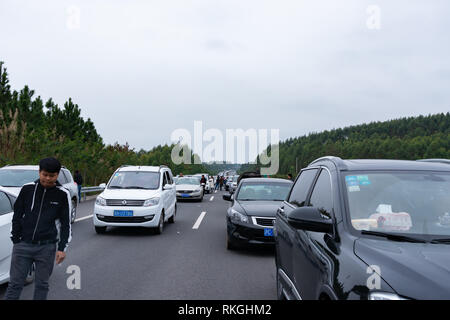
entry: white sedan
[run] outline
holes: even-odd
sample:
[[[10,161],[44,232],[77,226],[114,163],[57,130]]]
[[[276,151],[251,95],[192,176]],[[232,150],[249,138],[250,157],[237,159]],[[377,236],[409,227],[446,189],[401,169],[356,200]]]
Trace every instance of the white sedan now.
[[[16,199],[17,195],[9,191],[2,187],[0,187],[0,284],[4,283],[9,282],[9,273],[11,261],[11,257],[13,244],[10,238],[11,236],[12,223],[13,211],[13,206]],[[27,279],[27,283],[32,282],[34,277],[34,265]]]

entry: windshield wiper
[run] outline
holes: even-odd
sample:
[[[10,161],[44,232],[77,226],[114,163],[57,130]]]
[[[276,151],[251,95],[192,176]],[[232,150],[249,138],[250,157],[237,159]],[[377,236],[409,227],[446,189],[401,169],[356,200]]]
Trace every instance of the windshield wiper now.
[[[418,243],[427,243],[427,241],[422,239],[407,236],[395,234],[386,233],[382,232],[374,231],[362,230],[361,233],[362,234],[378,236],[387,238],[387,239],[395,241],[409,242]]]
[[[124,189],[148,189],[148,188],[137,186],[126,186],[128,187],[124,187]]]
[[[430,243],[437,244],[450,244],[450,238],[436,238],[438,239],[434,239],[430,241]]]
[[[109,189],[123,189],[123,187],[119,186],[110,186]]]

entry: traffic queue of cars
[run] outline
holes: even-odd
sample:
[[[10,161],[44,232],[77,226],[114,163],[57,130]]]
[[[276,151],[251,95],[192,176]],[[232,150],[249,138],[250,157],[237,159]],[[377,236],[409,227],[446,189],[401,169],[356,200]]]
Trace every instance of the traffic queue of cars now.
[[[395,300],[418,299],[450,299],[450,262],[449,258],[450,230],[450,168],[448,160],[437,159],[416,161],[394,160],[345,160],[335,157],[324,157],[314,161],[300,172],[295,182],[290,184],[283,200],[270,196],[266,186],[260,196],[255,194],[264,187],[250,188],[250,185],[276,184],[278,179],[249,178],[240,181],[235,194],[222,196],[226,200],[233,202],[227,213],[228,249],[236,249],[238,244],[275,244],[275,256],[277,295],[279,299],[320,299]],[[274,200],[273,206],[262,201]]]
[[[278,299],[320,299],[396,300],[417,299],[450,299],[450,168],[448,160],[433,159],[416,161],[396,160],[343,160],[337,157],[324,157],[316,160],[301,170],[294,182],[284,179],[254,177],[250,178],[241,176],[234,191],[222,197],[231,204],[226,213],[227,249],[236,250],[244,246],[271,246],[275,248],[275,262],[277,293]],[[174,223],[177,211],[177,200],[191,199],[202,200],[206,189],[201,183],[199,175],[174,177],[168,166],[122,166],[115,171],[107,184],[103,184],[104,190],[95,201],[93,221],[97,234],[105,233],[108,227],[148,227],[161,235],[165,222]],[[38,178],[38,166],[7,166],[0,169],[0,256],[0,284],[8,281],[12,244],[9,240],[14,202],[22,185]],[[76,187],[72,189],[73,179],[68,169],[63,168],[58,181],[71,191],[74,203],[78,203]],[[29,272],[28,281],[33,281],[33,268]]]

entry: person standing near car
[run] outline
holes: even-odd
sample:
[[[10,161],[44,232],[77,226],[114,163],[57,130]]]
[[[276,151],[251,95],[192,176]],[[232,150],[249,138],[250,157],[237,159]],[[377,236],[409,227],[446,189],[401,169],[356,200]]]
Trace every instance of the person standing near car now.
[[[74,180],[77,184],[78,190],[78,194],[79,204],[81,201],[81,192],[83,181],[82,175],[80,174],[79,170],[76,170],[74,176]]]
[[[46,300],[49,289],[49,280],[55,261],[58,265],[65,259],[67,246],[71,239],[71,228],[70,219],[71,208],[70,193],[57,180],[61,167],[60,162],[54,158],[45,158],[39,162],[39,179],[23,186],[14,205],[14,212],[12,223],[11,239],[14,244],[11,258],[10,279],[5,296],[6,301],[19,299],[27,276],[34,262],[35,265],[35,277],[34,300]]]

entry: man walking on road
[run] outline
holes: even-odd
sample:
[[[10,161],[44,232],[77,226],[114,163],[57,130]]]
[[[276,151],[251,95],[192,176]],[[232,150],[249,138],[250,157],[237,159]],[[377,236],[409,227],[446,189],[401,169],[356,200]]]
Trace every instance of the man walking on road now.
[[[35,281],[34,300],[43,300],[47,299],[49,288],[48,282],[55,262],[59,264],[65,259],[67,246],[71,239],[71,228],[70,219],[71,207],[70,194],[57,180],[61,167],[60,162],[54,158],[41,159],[39,166],[39,179],[23,186],[14,205],[14,213],[12,223],[12,235],[11,239],[14,244],[11,260],[10,275],[10,280],[5,297],[8,300],[19,299],[28,273],[31,269],[33,262],[35,265]]]
[[[78,194],[79,204],[81,201],[81,190],[83,182],[83,180],[82,175],[78,172],[80,171],[76,170],[74,176],[74,180],[77,184],[78,190]]]

